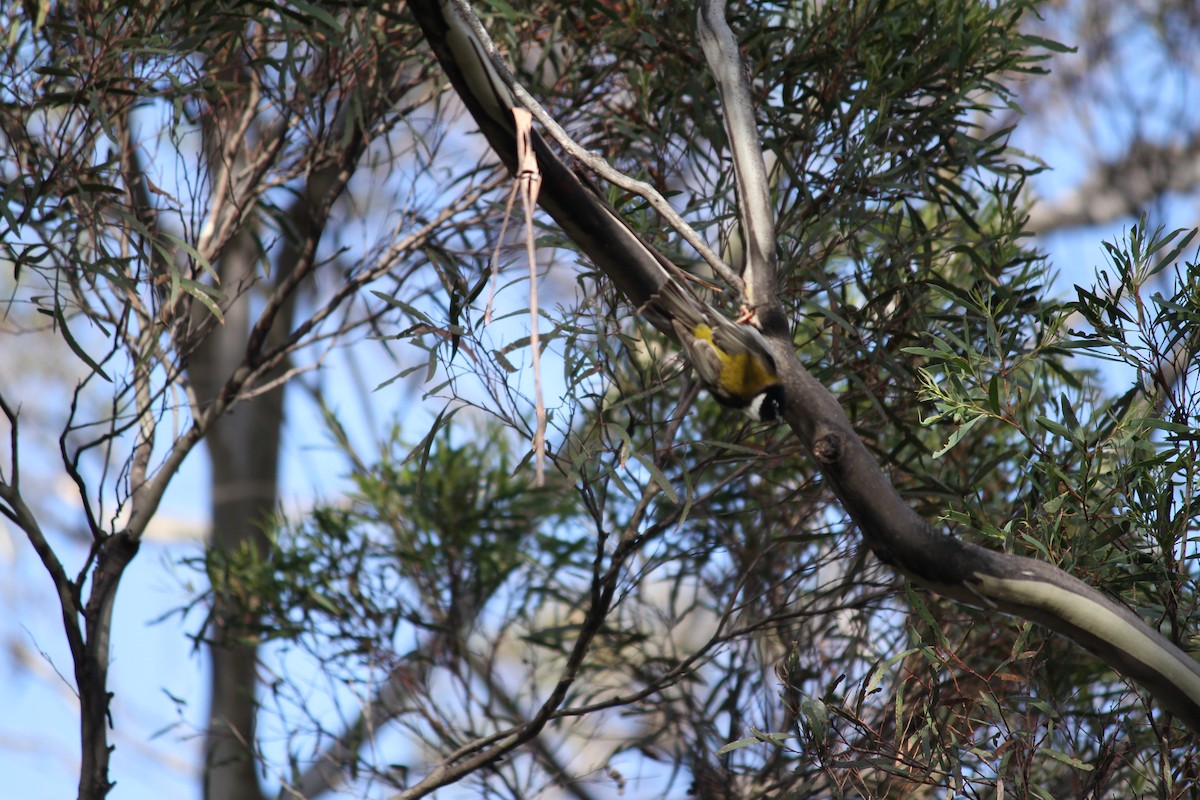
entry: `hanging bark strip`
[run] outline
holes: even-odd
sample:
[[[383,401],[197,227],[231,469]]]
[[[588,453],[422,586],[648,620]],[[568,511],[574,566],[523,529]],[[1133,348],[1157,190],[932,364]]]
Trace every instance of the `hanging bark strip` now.
[[[536,425],[534,442],[537,486],[544,486],[545,440],[547,422],[541,377],[537,263],[533,216],[542,179],[532,144],[532,116],[526,109],[514,107],[511,111],[515,121],[517,137],[517,156],[516,189],[520,194],[524,209],[526,229],[526,245],[530,274],[530,343],[532,354],[532,368],[534,380]]]

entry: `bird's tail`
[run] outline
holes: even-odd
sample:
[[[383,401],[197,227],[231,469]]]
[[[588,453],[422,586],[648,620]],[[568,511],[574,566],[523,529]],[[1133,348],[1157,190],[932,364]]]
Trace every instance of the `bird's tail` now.
[[[677,324],[690,331],[700,324],[708,324],[710,315],[705,312],[705,308],[701,303],[689,290],[673,280],[667,280],[658,287],[638,309],[639,313],[659,330],[678,341],[679,337]]]

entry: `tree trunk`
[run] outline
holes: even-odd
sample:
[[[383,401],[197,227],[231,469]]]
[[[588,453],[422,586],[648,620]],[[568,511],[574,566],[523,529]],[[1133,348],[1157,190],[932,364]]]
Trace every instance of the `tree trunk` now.
[[[265,530],[276,503],[278,454],[283,417],[283,388],[278,388],[241,403],[215,423],[207,442],[211,460],[212,534],[208,547],[227,553],[246,545],[262,551],[266,543]],[[205,749],[204,797],[225,800],[260,800],[263,796],[258,783],[254,753],[255,734],[257,646],[236,641],[229,628],[240,622],[235,609],[228,609],[218,587],[214,587],[214,612],[208,636],[211,642],[210,713]],[[254,320],[250,307],[253,294],[242,290],[254,281],[260,254],[251,234],[243,232],[225,250],[220,265],[223,286],[237,299],[225,314],[225,324],[214,328],[194,355],[188,374],[202,402],[213,399],[235,369],[245,361],[248,335]]]

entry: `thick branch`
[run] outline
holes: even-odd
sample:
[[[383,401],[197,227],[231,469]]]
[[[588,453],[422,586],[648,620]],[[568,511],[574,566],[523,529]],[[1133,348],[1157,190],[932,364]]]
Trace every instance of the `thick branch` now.
[[[776,347],[788,398],[784,419],[808,446],[834,492],[861,529],[867,543],[880,559],[895,567],[918,584],[964,603],[1037,621],[1083,645],[1110,666],[1142,684],[1195,731],[1200,729],[1200,665],[1133,613],[1072,576],[1048,564],[1023,557],[994,552],[935,530],[902,499],[855,432],[836,398],[781,347]]]
[[[582,179],[550,150],[542,137],[535,130],[533,146],[545,184],[554,184],[555,193],[539,195],[539,203],[636,306],[643,305],[658,288],[680,270],[638,237],[590,182]],[[431,46],[458,93],[492,147],[509,171],[515,175],[517,147],[514,123],[504,104],[513,102],[512,97],[520,98],[539,122],[550,119],[546,112],[529,98],[497,56],[489,41],[477,40],[482,29],[469,6],[459,0],[420,0],[410,5]],[[646,185],[625,183],[622,187],[646,196],[664,217],[678,220],[678,227],[687,228],[673,211],[654,198],[656,194]],[[560,142],[569,142],[573,158],[593,165],[598,160],[561,133]],[[707,247],[709,263],[736,286],[739,281]],[[464,44],[464,37],[476,37],[476,41]],[[616,174],[610,167],[600,174]],[[694,233],[684,237],[699,242]],[[503,82],[499,92],[496,81]]]
[[[482,108],[495,123],[507,127],[513,125],[509,109],[518,103],[526,108],[568,155],[608,182],[642,198],[680,235],[715,272],[732,287],[741,290],[741,280],[678,213],[661,193],[648,183],[634,179],[617,170],[601,157],[574,141],[549,113],[515,80],[491,39],[466,0],[442,0],[442,20],[449,25],[445,39],[455,64],[471,87],[469,94],[459,93],[465,100],[469,97],[480,102]]]
[[[1026,228],[1035,233],[1042,234],[1065,228],[1107,223],[1138,214],[1163,194],[1170,191],[1187,192],[1200,187],[1200,133],[1185,143],[1171,145],[1158,145],[1136,141],[1121,158],[1097,166],[1081,185],[1055,200],[1041,200],[1031,207]]]

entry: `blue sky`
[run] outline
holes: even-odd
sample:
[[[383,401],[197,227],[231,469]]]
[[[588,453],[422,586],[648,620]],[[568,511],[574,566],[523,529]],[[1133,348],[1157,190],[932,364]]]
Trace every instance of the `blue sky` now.
[[[151,536],[126,574],[118,596],[115,618],[112,676],[116,749],[111,774],[117,783],[111,797],[131,800],[197,796],[208,659],[188,638],[198,630],[200,616],[161,615],[188,602],[200,576],[179,561],[200,551],[196,540],[165,543]],[[0,566],[8,577],[0,591],[6,613],[0,624],[0,638],[7,646],[0,660],[5,713],[0,720],[0,773],[9,776],[0,797],[56,800],[74,795],[77,780],[78,720],[69,680],[54,673],[71,668],[48,578],[26,540],[10,526],[0,530]],[[286,508],[303,509],[317,497],[334,497],[343,487],[341,461],[328,457],[331,447],[313,404],[303,392],[290,392],[282,478]],[[1094,268],[1104,262],[1102,240],[1117,237],[1133,220],[1124,220],[1112,225],[1047,236],[1042,242],[1059,277],[1059,294],[1068,294],[1073,283],[1091,284]],[[198,449],[174,482],[159,514],[164,528],[176,527],[183,535],[203,529],[207,516],[207,459]],[[1016,145],[1045,159],[1054,169],[1036,178],[1040,195],[1051,199],[1072,186],[1083,171],[1076,135],[1068,127],[1057,137],[1019,131]],[[368,452],[377,432],[373,425],[387,425],[398,410],[416,408],[421,395],[411,387],[399,383],[371,395],[373,420],[353,412],[344,416],[354,437]],[[1195,224],[1196,206],[1192,198],[1175,198],[1153,222],[1171,227]],[[360,398],[354,383],[336,378],[327,382],[332,402],[357,413]],[[67,560],[76,565],[85,557],[83,549],[58,533],[52,543],[70,553]],[[335,376],[350,373],[340,353],[332,355],[325,372]],[[417,431],[422,426],[419,418],[408,423]]]

